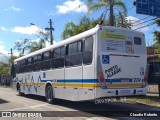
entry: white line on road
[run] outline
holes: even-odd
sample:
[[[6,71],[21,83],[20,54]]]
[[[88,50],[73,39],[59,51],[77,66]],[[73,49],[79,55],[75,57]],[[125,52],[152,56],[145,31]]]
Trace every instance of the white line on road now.
[[[31,107],[31,109],[35,108],[42,107],[49,105],[48,103],[44,104],[41,104],[35,105],[24,107],[17,108],[5,110],[6,111],[15,111],[19,110],[30,109]]]

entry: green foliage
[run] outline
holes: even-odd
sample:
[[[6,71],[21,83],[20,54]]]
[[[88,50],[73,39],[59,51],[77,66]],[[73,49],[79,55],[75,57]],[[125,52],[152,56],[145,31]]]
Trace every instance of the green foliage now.
[[[119,11],[117,12],[123,14],[124,18],[127,16],[127,11],[126,4],[120,0],[97,0],[99,1],[95,0],[87,0],[88,5],[89,9],[89,12],[93,12],[98,10],[100,9],[104,9],[105,11],[109,11],[109,19],[108,17],[109,25],[112,26],[116,26],[116,24],[115,20],[116,16],[115,11]],[[123,18],[121,17],[120,17],[121,19]],[[123,27],[123,26],[124,25],[120,26]],[[122,19],[121,21],[123,21]],[[120,23],[119,25],[121,25]]]
[[[19,50],[17,51],[21,54],[24,54],[24,50],[28,50],[30,45],[30,42],[29,41],[31,40],[27,39],[22,39],[22,40],[15,42],[15,46],[14,49]]]
[[[76,25],[75,23],[71,21],[65,24],[64,31],[63,29],[62,36],[62,40],[66,39],[72,36],[76,35],[85,31],[94,27],[98,24],[98,20],[92,20],[94,19],[90,20],[88,17],[84,16],[80,19],[80,20],[79,24]]]
[[[157,46],[160,42],[160,31],[156,30],[153,32],[154,36],[154,40],[156,43]],[[156,20],[155,19],[155,23],[157,24],[157,27],[160,27],[160,19]]]
[[[119,13],[118,16],[117,20],[116,21],[116,26],[119,27],[127,28],[131,29],[132,25],[133,25],[131,21],[127,20],[125,16],[123,14]]]
[[[38,41],[32,41],[28,39],[23,39],[19,41],[15,42],[15,45],[14,50],[15,48],[18,52],[19,50],[19,57],[23,56],[25,52],[26,53],[30,53],[36,51],[45,47],[46,47],[46,41],[50,42],[48,41],[49,35],[49,34],[42,31],[39,31],[39,34],[44,37],[40,38]]]
[[[0,76],[5,76],[10,75],[11,67],[10,69],[9,64],[2,62],[0,62]]]

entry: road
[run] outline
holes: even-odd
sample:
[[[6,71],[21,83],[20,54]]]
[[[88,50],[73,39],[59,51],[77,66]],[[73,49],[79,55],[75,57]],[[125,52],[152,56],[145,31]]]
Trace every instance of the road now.
[[[141,120],[153,119],[155,120],[159,118],[155,117],[144,117],[146,118],[140,117],[129,117],[125,115],[130,113],[126,112],[127,111],[135,111],[139,110],[138,114],[139,113],[144,113],[144,111],[160,111],[160,108],[156,107],[153,107],[145,105],[134,103],[133,103],[117,102],[119,103],[111,102],[103,104],[94,104],[96,103],[92,101],[82,102],[74,102],[62,100],[56,100],[54,104],[50,104],[46,103],[45,97],[38,96],[34,95],[31,95],[19,96],[16,91],[14,91],[10,88],[1,88],[0,86],[0,111],[16,111],[20,112],[25,111],[30,111],[35,112],[44,111],[41,116],[53,116],[55,117],[32,118],[33,119],[41,120],[42,119],[51,120],[56,119],[60,120],[64,119],[67,120],[71,119],[82,120],[110,120],[129,120],[136,120],[134,119]],[[2,118],[1,116],[0,120],[8,120],[9,118]],[[12,120],[17,120],[22,118],[18,118],[14,117],[16,118],[10,118]],[[31,120],[32,119],[30,117],[29,120]]]

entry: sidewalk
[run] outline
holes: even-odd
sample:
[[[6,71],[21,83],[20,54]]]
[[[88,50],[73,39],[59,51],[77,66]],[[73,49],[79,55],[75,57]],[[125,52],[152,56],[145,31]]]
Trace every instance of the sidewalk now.
[[[157,93],[152,93],[148,92],[147,95],[148,96],[155,96],[156,97],[160,95]]]

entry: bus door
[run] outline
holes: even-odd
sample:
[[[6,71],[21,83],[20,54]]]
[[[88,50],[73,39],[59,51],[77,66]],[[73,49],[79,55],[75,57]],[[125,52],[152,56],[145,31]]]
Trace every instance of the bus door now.
[[[75,93],[71,95],[72,98],[70,99],[78,99],[78,89],[81,88],[82,88],[82,81],[83,83],[82,74],[82,42],[80,39],[79,41],[72,43],[68,44],[66,47],[66,51],[65,68],[65,86],[66,88],[71,90],[70,93],[73,89],[73,93]]]
[[[94,74],[95,76],[94,71],[95,69],[94,68],[95,66],[93,57],[94,57],[93,50],[93,46],[94,40],[93,36],[92,36],[85,38],[85,39],[83,43],[83,88],[87,88],[91,89],[94,88],[95,84],[95,79],[93,78],[95,78]],[[95,54],[97,52],[95,51],[94,51]]]

